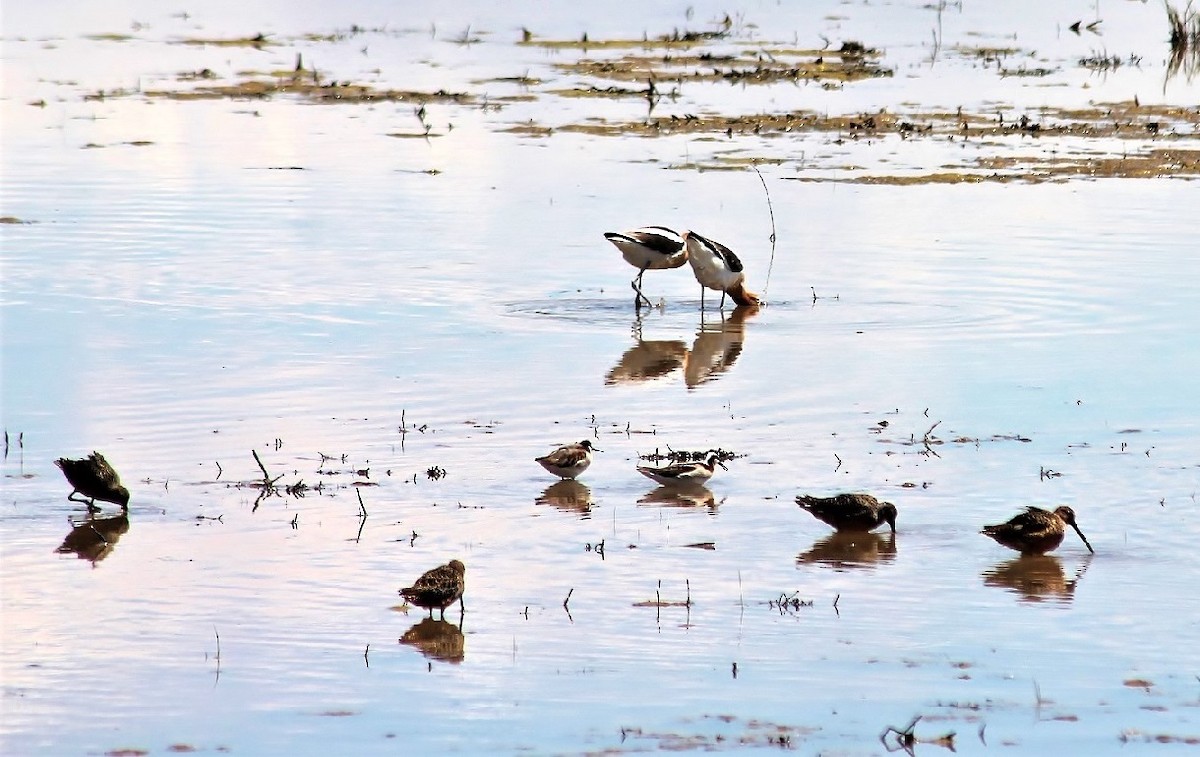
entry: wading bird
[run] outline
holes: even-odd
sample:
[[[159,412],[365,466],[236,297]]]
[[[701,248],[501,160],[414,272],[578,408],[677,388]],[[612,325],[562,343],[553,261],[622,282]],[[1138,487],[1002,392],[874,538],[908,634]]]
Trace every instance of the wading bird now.
[[[728,247],[702,236],[694,231],[684,231],[682,235],[687,251],[687,258],[691,265],[695,276],[701,287],[701,306],[704,307],[704,290],[707,288],[723,292],[720,307],[724,306],[725,296],[729,295],[738,306],[762,304],[759,296],[745,288],[745,272],[741,261]]]
[[[1052,512],[1036,507],[1027,507],[1025,511],[1002,524],[985,526],[981,532],[1004,546],[1026,555],[1040,555],[1055,549],[1061,544],[1065,534],[1065,526],[1069,525],[1074,529],[1090,552],[1094,554],[1094,550],[1078,526],[1072,509],[1067,506],[1060,506]]]
[[[458,600],[461,610],[466,610],[461,601],[465,586],[464,578],[465,566],[461,561],[455,559],[446,564],[430,570],[419,577],[411,587],[401,588],[398,593],[411,604],[428,609],[431,618],[434,609],[439,609],[444,620],[444,610]]]
[[[893,534],[896,530],[897,508],[892,503],[881,502],[871,495],[860,493],[844,493],[829,497],[815,497],[804,495],[796,496],[796,502],[800,507],[839,532],[869,532],[886,522],[890,527]]]
[[[661,484],[668,485],[701,485],[708,481],[714,474],[716,465],[728,469],[719,459],[718,453],[710,450],[705,460],[701,462],[679,463],[657,468],[645,466],[638,466],[637,471],[643,475]]]
[[[592,461],[592,451],[600,451],[592,445],[591,441],[586,439],[578,443],[563,446],[544,456],[535,459],[546,471],[565,479],[573,479],[587,470]]]
[[[604,237],[618,248],[624,258],[629,264],[638,269],[638,274],[630,283],[636,293],[635,300],[635,308],[640,310],[643,300],[648,307],[652,303],[641,290],[642,278],[646,270],[673,269],[681,266],[688,260],[688,250],[681,236],[670,228],[659,226],[650,226],[626,232],[605,232]]]
[[[76,460],[59,457],[55,462],[74,489],[68,496],[68,500],[87,504],[89,511],[99,510],[94,503],[96,499],[120,505],[128,511],[129,491],[121,484],[119,476],[101,453],[94,451],[89,457]],[[77,492],[88,499],[79,499],[74,496]]]

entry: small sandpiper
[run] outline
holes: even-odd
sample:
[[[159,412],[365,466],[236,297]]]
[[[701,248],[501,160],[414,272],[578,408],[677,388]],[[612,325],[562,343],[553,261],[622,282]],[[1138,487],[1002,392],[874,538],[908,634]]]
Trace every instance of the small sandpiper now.
[[[438,608],[444,620],[444,610],[455,602],[459,602],[461,610],[466,610],[461,601],[465,586],[464,578],[465,566],[461,561],[455,559],[446,564],[427,571],[417,579],[411,587],[401,588],[398,593],[409,603],[429,610],[429,617],[432,618],[433,610]]]
[[[546,471],[565,479],[574,479],[585,471],[591,464],[593,451],[603,451],[594,447],[590,440],[585,439],[578,443],[563,446],[544,456],[535,459]]]
[[[661,226],[649,226],[634,230],[623,232],[605,232],[604,237],[617,247],[626,261],[638,270],[638,274],[630,285],[636,291],[635,308],[640,309],[643,300],[648,307],[652,303],[641,290],[642,278],[646,270],[672,269],[684,265],[688,258],[688,250],[681,235],[672,229]]]
[[[829,497],[817,497],[802,495],[796,497],[797,504],[819,520],[831,526],[838,532],[869,532],[886,522],[890,527],[893,534],[896,530],[897,509],[893,503],[881,502],[871,495],[862,493],[844,493]]]
[[[687,250],[688,258],[696,278],[701,286],[701,310],[704,306],[704,288],[722,291],[720,307],[723,308],[726,294],[730,296],[738,306],[759,305],[761,301],[758,295],[745,288],[745,274],[743,264],[734,252],[721,243],[708,239],[693,231],[683,231],[682,236]]]
[[[725,465],[720,461],[718,453],[710,450],[703,462],[679,463],[657,468],[645,466],[638,466],[637,471],[643,475],[663,485],[688,485],[695,486],[704,484],[713,476],[716,466],[727,469]]]
[[[1004,546],[1017,551],[1024,555],[1042,555],[1057,548],[1063,540],[1065,533],[1065,526],[1069,525],[1074,529],[1090,552],[1094,554],[1094,550],[1076,523],[1074,510],[1067,506],[1059,506],[1052,512],[1032,506],[1005,523],[985,526],[981,532]]]
[[[130,495],[128,490],[122,485],[118,474],[101,453],[94,451],[89,457],[76,460],[65,458],[59,458],[54,462],[62,471],[68,481],[74,488],[68,496],[68,500],[86,504],[90,512],[98,510],[94,503],[96,499],[120,505],[127,511]],[[74,496],[77,492],[88,499],[79,499]]]

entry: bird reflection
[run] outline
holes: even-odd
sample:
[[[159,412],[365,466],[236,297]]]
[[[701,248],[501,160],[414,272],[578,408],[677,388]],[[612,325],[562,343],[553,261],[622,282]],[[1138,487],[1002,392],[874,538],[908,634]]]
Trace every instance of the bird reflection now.
[[[536,505],[548,505],[564,511],[573,512],[585,517],[590,511],[592,504],[591,490],[588,486],[575,479],[562,479],[547,487],[535,501]]]
[[[1090,561],[1090,556],[1086,558],[1072,578],[1067,577],[1060,558],[1050,555],[1024,555],[1001,562],[982,573],[984,585],[1004,588],[1019,595],[1022,601],[1029,602],[1056,601],[1066,604],[1073,600],[1075,590]]]
[[[465,639],[461,627],[445,620],[426,617],[409,628],[399,640],[400,644],[412,646],[419,650],[425,657],[455,664],[462,662],[465,657]]]
[[[796,559],[797,564],[818,563],[838,569],[850,569],[873,568],[879,563],[893,562],[897,552],[895,533],[878,534],[869,532],[835,532],[825,537],[819,539],[807,550],[799,554]]]
[[[691,349],[686,358],[684,376],[687,387],[692,388],[718,377],[732,367],[742,352],[745,332],[745,321],[759,311],[758,306],[738,306],[727,318],[723,313],[717,322],[705,321],[702,310],[701,324]]]
[[[687,347],[682,340],[643,340],[641,333],[642,320],[640,316],[635,320],[632,330],[636,343],[623,354],[616,366],[611,369],[605,378],[605,385],[642,382],[666,376],[683,366],[687,358]]]
[[[715,499],[713,492],[704,485],[696,485],[679,484],[670,486],[662,485],[637,500],[639,504],[690,508],[703,507],[708,509],[711,513],[715,513],[719,504]]]
[[[78,558],[90,561],[94,565],[107,557],[114,549],[121,536],[129,530],[130,522],[126,514],[107,518],[89,518],[80,524],[75,524],[55,552],[61,554],[75,554]]]

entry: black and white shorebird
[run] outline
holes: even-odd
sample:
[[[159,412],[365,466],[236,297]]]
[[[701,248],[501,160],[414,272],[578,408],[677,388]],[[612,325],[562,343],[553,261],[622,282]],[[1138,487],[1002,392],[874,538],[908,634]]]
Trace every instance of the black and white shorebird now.
[[[624,258],[629,264],[638,269],[638,274],[630,283],[636,293],[635,300],[635,307],[640,309],[643,300],[648,307],[652,303],[641,290],[642,278],[646,270],[655,270],[679,268],[688,260],[688,250],[680,234],[669,228],[661,226],[650,226],[624,232],[605,232],[604,237],[618,248]]]
[[[591,463],[593,451],[600,451],[592,445],[591,441],[585,439],[578,443],[566,445],[558,448],[546,455],[534,459],[547,471],[564,479],[573,479],[587,470]]]
[[[130,493],[121,483],[118,474],[101,453],[94,451],[89,457],[80,459],[59,458],[55,462],[74,489],[68,496],[68,500],[87,504],[89,511],[99,510],[94,503],[96,499],[120,505],[127,511]],[[79,499],[73,496],[78,493],[87,499]]]
[[[718,453],[710,450],[704,461],[699,462],[679,463],[657,468],[645,466],[638,466],[637,471],[643,475],[661,484],[669,486],[676,485],[685,485],[696,486],[705,484],[713,475],[717,466],[726,469],[725,465],[720,461]]]
[[[412,586],[400,589],[399,594],[411,604],[428,609],[431,618],[434,609],[439,609],[444,620],[444,610],[455,602],[460,602],[461,609],[466,610],[461,604],[465,586],[465,565],[456,559],[446,564],[427,571],[418,578]]]
[[[725,296],[728,295],[738,306],[759,305],[761,301],[758,295],[746,289],[744,267],[737,255],[725,245],[705,237],[693,231],[683,231],[682,236],[687,252],[687,258],[701,287],[701,304],[702,310],[704,305],[704,292],[705,288],[723,292],[720,307],[724,306]]]

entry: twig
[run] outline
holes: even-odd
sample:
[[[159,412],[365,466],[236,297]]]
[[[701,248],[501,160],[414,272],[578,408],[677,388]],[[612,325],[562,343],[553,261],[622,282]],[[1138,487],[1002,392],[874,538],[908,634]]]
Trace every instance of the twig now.
[[[366,665],[369,669],[369,649],[371,645],[367,644],[364,653],[364,660]]]
[[[771,248],[771,252],[767,275],[764,283],[763,294],[764,298],[766,297],[774,261],[777,236],[773,208],[767,185],[764,178],[756,165],[752,163],[751,167],[758,176],[763,187],[766,197],[769,211],[771,227],[772,231],[770,236]]]
[[[573,586],[569,591],[567,595],[562,604],[565,610],[569,613],[569,609],[568,605],[572,594],[573,594]]]
[[[215,461],[215,463],[218,469],[218,474],[216,478],[218,481],[221,476],[223,472],[222,466],[220,465],[219,461]]]

